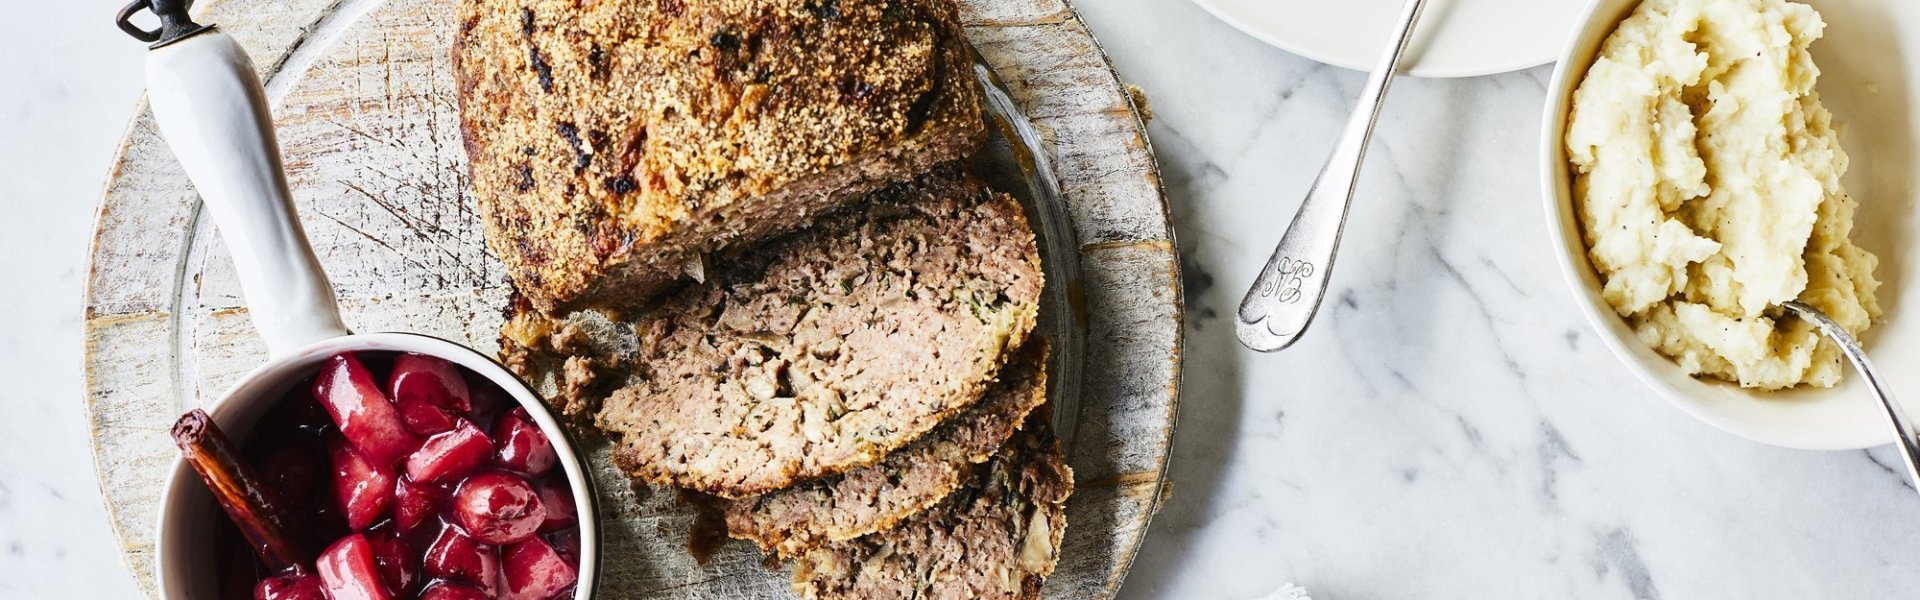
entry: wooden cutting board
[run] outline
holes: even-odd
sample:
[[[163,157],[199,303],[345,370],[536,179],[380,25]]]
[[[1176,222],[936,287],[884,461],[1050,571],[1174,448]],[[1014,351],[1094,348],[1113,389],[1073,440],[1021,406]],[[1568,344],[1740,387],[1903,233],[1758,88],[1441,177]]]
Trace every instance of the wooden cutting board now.
[[[450,0],[202,0],[197,13],[238,39],[253,54],[272,100],[289,178],[309,235],[338,292],[346,321],[356,331],[413,330],[493,352],[508,290],[504,270],[487,251],[467,188],[448,53],[455,24]],[[1080,281],[1065,284],[1085,313],[1086,348],[1078,397],[1056,404],[1074,409],[1067,453],[1077,478],[1061,562],[1045,591],[1054,598],[1108,597],[1118,589],[1162,494],[1178,393],[1182,300],[1169,212],[1139,109],[1076,13],[1062,0],[960,0],[969,36],[1049,143],[1079,254]],[[132,120],[106,187],[96,226],[86,301],[86,397],[98,477],[128,566],[151,595],[154,528],[162,480],[176,453],[165,431],[177,414],[211,401],[266,355],[252,330],[226,250],[145,109]],[[786,595],[786,573],[766,570],[749,544],[734,542],[700,565],[684,552],[690,515],[667,493],[627,487],[599,451],[594,459],[604,506],[603,596],[615,598],[720,598]]]

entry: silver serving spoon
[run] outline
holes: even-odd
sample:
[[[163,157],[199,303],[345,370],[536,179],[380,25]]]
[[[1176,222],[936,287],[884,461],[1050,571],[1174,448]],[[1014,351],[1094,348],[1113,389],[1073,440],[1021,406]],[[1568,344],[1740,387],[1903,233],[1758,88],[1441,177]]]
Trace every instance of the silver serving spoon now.
[[[1239,306],[1236,333],[1241,343],[1251,349],[1264,352],[1278,351],[1292,344],[1306,330],[1324,295],[1364,155],[1386,94],[1426,0],[1409,0],[1405,5],[1390,48],[1372,72],[1338,142],[1265,267]]]
[[[1838,346],[1843,354],[1861,375],[1884,409],[1896,434],[1896,443],[1900,448],[1911,480],[1920,488],[1920,430],[1916,430],[1915,423],[1895,399],[1879,378],[1858,341],[1836,322],[1816,308],[1798,301],[1788,301],[1777,306],[1806,320]]]

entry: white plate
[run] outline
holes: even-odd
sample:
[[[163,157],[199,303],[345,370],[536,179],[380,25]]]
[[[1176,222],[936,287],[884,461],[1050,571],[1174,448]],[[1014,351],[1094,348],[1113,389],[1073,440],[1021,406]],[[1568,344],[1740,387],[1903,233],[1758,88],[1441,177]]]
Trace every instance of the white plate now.
[[[1920,219],[1914,209],[1915,178],[1920,175],[1920,152],[1915,152],[1915,124],[1920,122],[1920,103],[1912,88],[1920,79],[1920,4],[1909,0],[1806,0],[1821,13],[1827,24],[1824,38],[1811,48],[1822,72],[1817,89],[1841,125],[1842,144],[1853,160],[1843,183],[1859,202],[1854,239],[1881,259],[1877,274],[1885,283],[1877,293],[1886,316],[1866,336],[1866,349],[1892,390],[1912,412],[1920,406],[1920,324],[1920,293],[1906,288],[1920,277],[1920,255],[1911,247]],[[1588,260],[1571,202],[1562,139],[1570,94],[1591,63],[1601,41],[1639,0],[1599,0],[1567,47],[1549,90],[1542,140],[1542,172],[1550,235],[1578,304],[1613,352],[1646,383],[1687,413],[1727,431],[1764,443],[1803,449],[1857,449],[1890,443],[1894,437],[1883,413],[1855,374],[1834,389],[1755,392],[1724,383],[1696,380],[1640,342],[1600,297],[1598,280]]]
[[[1512,71],[1548,63],[1556,57],[1576,22],[1586,0],[1429,0],[1403,65],[1403,73],[1417,77],[1468,77]],[[1196,4],[1249,35],[1285,50],[1324,63],[1361,71],[1371,70],[1388,43],[1403,0],[1193,0]]]

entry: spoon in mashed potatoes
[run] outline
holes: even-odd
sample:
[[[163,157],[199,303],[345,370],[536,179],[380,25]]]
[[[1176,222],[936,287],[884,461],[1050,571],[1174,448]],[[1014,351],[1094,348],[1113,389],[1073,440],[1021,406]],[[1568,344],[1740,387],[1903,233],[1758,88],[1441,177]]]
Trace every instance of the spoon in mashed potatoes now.
[[[1904,410],[1881,381],[1858,341],[1840,324],[1812,306],[1795,300],[1779,304],[1768,312],[1776,318],[1784,317],[1784,313],[1795,314],[1826,336],[1855,368],[1883,407],[1892,425],[1911,479],[1920,490],[1920,430],[1916,430],[1916,423]]]

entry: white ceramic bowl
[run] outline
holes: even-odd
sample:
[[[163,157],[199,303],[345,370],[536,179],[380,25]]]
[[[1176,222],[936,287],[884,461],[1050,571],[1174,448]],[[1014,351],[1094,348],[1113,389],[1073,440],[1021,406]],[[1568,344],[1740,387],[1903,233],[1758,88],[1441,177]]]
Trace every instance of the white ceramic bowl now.
[[[444,358],[489,380],[523,407],[553,443],[575,500],[580,531],[579,582],[574,599],[592,599],[597,583],[599,540],[594,488],[579,446],[570,439],[539,398],[506,369],[480,353],[438,338],[408,333],[372,333],[329,338],[275,358],[251,371],[220,399],[206,409],[215,422],[239,444],[244,444],[256,422],[271,410],[292,387],[314,376],[328,357],[344,352],[412,352]],[[216,561],[211,532],[216,519],[227,519],[189,464],[176,457],[163,489],[156,543],[156,575],[162,599],[219,598],[217,569],[233,567]]]
[[[1920,279],[1920,261],[1909,246],[1920,223],[1913,208],[1914,182],[1920,171],[1920,154],[1915,153],[1914,124],[1920,122],[1920,109],[1910,88],[1920,77],[1920,4],[1907,0],[1807,0],[1827,21],[1826,36],[1811,49],[1822,73],[1817,89],[1842,126],[1842,144],[1852,157],[1852,168],[1843,180],[1860,205],[1853,239],[1882,259],[1876,274],[1885,282],[1878,295],[1886,315],[1863,340],[1872,359],[1909,411],[1920,410],[1920,373],[1907,369],[1920,363],[1920,295],[1905,286]],[[1882,411],[1853,372],[1837,388],[1758,392],[1715,381],[1694,378],[1638,340],[1628,325],[1602,300],[1598,276],[1589,261],[1569,188],[1569,170],[1562,141],[1573,90],[1585,74],[1604,39],[1640,0],[1596,0],[1588,9],[1562,55],[1548,89],[1541,140],[1542,180],[1550,240],[1580,309],[1608,347],[1641,380],[1686,413],[1729,432],[1764,443],[1793,448],[1834,450],[1863,448],[1890,443],[1894,434]]]

